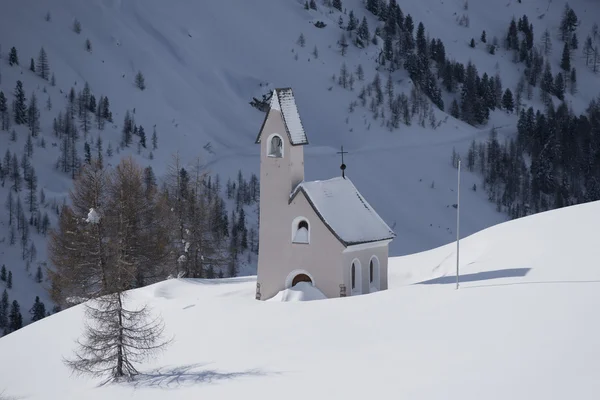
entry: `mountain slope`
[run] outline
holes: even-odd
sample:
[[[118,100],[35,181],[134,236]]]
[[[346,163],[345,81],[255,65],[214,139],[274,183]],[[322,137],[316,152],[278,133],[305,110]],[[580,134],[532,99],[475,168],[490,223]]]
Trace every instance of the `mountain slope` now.
[[[130,292],[132,304],[148,303],[165,318],[168,333],[176,340],[159,358],[142,366],[143,375],[134,383],[98,386],[98,380],[72,377],[60,358],[69,356],[82,326],[83,305],[77,306],[29,326],[0,340],[0,353],[13,362],[0,364],[0,389],[8,396],[51,399],[102,398],[186,399],[204,397],[231,399],[256,392],[266,399],[320,397],[330,393],[349,398],[403,396],[431,399],[452,395],[466,399],[545,398],[591,398],[600,388],[597,378],[600,369],[599,322],[594,316],[600,302],[597,287],[600,283],[600,272],[594,263],[600,256],[594,233],[600,220],[600,201],[538,214],[490,228],[462,240],[461,263],[462,284],[458,292],[454,287],[454,244],[390,261],[390,290],[351,298],[302,302],[258,302],[253,299],[255,277],[216,280],[170,280]]]
[[[93,128],[88,138],[95,154],[94,142],[101,136],[105,148],[118,149],[125,112],[131,109],[137,123],[145,127],[148,137],[155,125],[158,135],[158,148],[150,153],[150,148],[136,152],[136,143],[104,161],[114,165],[123,154],[133,154],[144,166],[151,165],[159,177],[165,172],[173,154],[178,152],[185,163],[199,157],[212,172],[233,178],[240,168],[248,175],[259,170],[258,149],[254,141],[264,114],[249,105],[252,97],[260,97],[274,87],[293,87],[310,144],[306,149],[306,179],[326,179],[339,174],[339,147],[349,151],[346,160],[348,174],[364,196],[399,235],[390,248],[392,256],[406,254],[446,244],[455,238],[456,171],[449,165],[453,147],[464,156],[472,139],[487,140],[490,126],[498,126],[501,136],[513,136],[516,119],[500,111],[493,112],[489,126],[475,128],[435,110],[440,126],[434,130],[414,123],[391,132],[365,108],[359,107],[349,114],[348,105],[358,97],[359,83],[354,91],[343,89],[330,79],[345,62],[351,72],[360,64],[365,68],[365,83],[373,81],[380,45],[359,49],[351,45],[346,56],[341,56],[337,44],[342,31],[337,25],[340,15],[346,24],[349,16],[318,3],[318,10],[304,10],[302,0],[252,2],[233,0],[205,3],[188,0],[165,2],[161,0],[94,0],[84,3],[74,0],[59,0],[50,4],[37,0],[26,0],[3,7],[0,28],[2,89],[10,100],[17,80],[22,80],[28,100],[35,90],[41,109],[49,96],[54,108],[41,111],[41,134],[47,142],[46,148],[35,147],[32,161],[48,200],[47,210],[53,223],[52,206],[62,204],[71,185],[71,178],[53,168],[60,154],[60,142],[52,135],[52,121],[67,104],[67,94],[72,86],[78,92],[87,81],[96,97],[108,95],[114,120],[103,132]],[[465,63],[471,58],[481,71],[500,72],[505,86],[515,87],[519,68],[500,50],[494,58],[482,48],[471,49],[466,45],[471,37],[478,38],[482,29],[488,29],[488,36],[504,37],[511,15],[545,16],[533,22],[537,39],[546,26],[556,31],[564,4],[539,0],[486,5],[473,2],[469,6],[470,28],[459,27],[454,19],[465,12],[462,0],[427,1],[401,3],[403,11],[412,15],[416,24],[422,20],[431,36],[443,39],[449,56]],[[33,280],[36,264],[46,262],[45,237],[34,234],[38,257],[30,271],[26,271],[19,246],[8,246],[7,215],[0,213],[0,256],[14,274],[15,287],[9,295],[27,309],[38,293],[49,305],[46,293]],[[495,210],[483,191],[463,190],[461,235],[467,235],[507,219]],[[54,88],[26,68],[43,46],[48,54],[51,71],[57,76]],[[598,78],[580,67],[580,82],[588,81],[570,101],[579,112],[596,93]],[[581,19],[580,32],[588,32],[599,5],[581,0],[569,2]],[[0,149],[17,153],[20,159],[27,135],[27,127],[15,126],[17,142],[10,141],[9,133],[0,133]],[[344,8],[366,17],[373,32],[377,22],[360,0],[344,0]],[[409,93],[412,85],[405,70],[394,71],[395,90]],[[19,51],[20,65],[9,67],[5,56],[13,45]],[[463,189],[479,185],[481,179],[477,174],[463,173]],[[147,88],[140,92],[133,82],[138,70],[144,74]],[[559,41],[555,41],[552,65],[556,68],[560,54]],[[75,19],[81,23],[80,35],[72,30]],[[302,32],[307,43],[301,48],[296,41]],[[0,197],[6,199],[9,185],[0,188]],[[318,19],[328,25],[321,30],[313,25]],[[91,42],[91,52],[86,51],[86,38]],[[316,45],[319,55],[318,59],[311,53]],[[78,151],[83,155],[83,138]]]

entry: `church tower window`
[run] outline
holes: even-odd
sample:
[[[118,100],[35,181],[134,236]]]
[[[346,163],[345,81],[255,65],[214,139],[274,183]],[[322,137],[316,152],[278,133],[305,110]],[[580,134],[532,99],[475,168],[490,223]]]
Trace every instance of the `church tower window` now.
[[[307,219],[299,217],[294,220],[292,227],[292,243],[299,243],[308,244],[310,241],[310,228]]]
[[[269,157],[278,158],[282,158],[283,156],[283,141],[280,135],[274,134],[269,138],[267,146],[268,146],[268,151],[267,153]]]

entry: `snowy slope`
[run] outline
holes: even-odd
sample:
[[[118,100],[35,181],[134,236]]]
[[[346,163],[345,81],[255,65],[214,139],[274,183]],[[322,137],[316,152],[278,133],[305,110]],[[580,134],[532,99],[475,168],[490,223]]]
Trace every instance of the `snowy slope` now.
[[[170,280],[131,292],[134,303],[150,303],[164,318],[174,343],[157,359],[143,366],[143,375],[134,383],[99,386],[99,380],[72,377],[60,359],[69,356],[82,325],[82,306],[76,306],[0,339],[0,355],[11,362],[0,363],[0,388],[6,395],[31,399],[147,399],[238,398],[249,395],[269,399],[295,399],[335,397],[354,399],[400,397],[424,399],[454,398],[469,399],[561,399],[565,398],[594,399],[600,390],[600,324],[598,318],[600,271],[597,264],[600,254],[594,233],[600,221],[600,201],[539,214],[493,227],[462,240],[462,284],[458,292],[454,287],[454,245],[450,245],[422,253],[390,260],[390,290],[351,298],[302,302],[258,302],[253,299],[255,277],[214,280]]]
[[[300,0],[274,0],[259,2],[225,0],[207,3],[188,0],[129,0],[54,1],[24,0],[2,6],[0,29],[2,89],[11,101],[16,79],[22,79],[28,99],[34,89],[43,108],[48,96],[53,100],[53,110],[42,110],[42,133],[48,144],[45,150],[36,146],[33,164],[49,200],[61,204],[71,184],[70,178],[52,168],[60,152],[51,133],[51,121],[64,106],[71,85],[79,91],[87,80],[96,96],[109,95],[115,124],[100,133],[93,129],[91,138],[102,137],[105,150],[109,143],[116,149],[125,111],[135,109],[135,120],[150,132],[155,124],[158,134],[158,147],[150,161],[148,149],[137,155],[134,146],[121,153],[133,153],[143,165],[152,165],[158,176],[165,171],[172,155],[178,151],[186,163],[199,156],[213,172],[233,177],[241,167],[247,175],[259,169],[258,147],[253,143],[264,115],[247,104],[273,87],[292,87],[310,144],[306,149],[306,179],[326,179],[339,175],[339,146],[344,145],[348,175],[368,201],[399,236],[390,246],[394,256],[437,247],[455,239],[455,173],[449,161],[453,146],[464,155],[471,139],[486,139],[490,127],[474,128],[450,117],[435,132],[415,125],[390,132],[371,119],[369,111],[360,108],[350,115],[347,107],[359,92],[342,89],[330,80],[344,61],[350,70],[362,63],[368,81],[372,80],[378,50],[372,45],[362,51],[352,46],[343,58],[335,45],[342,31],[336,26],[340,13],[320,6],[318,11],[305,11]],[[416,24],[421,20],[432,37],[442,37],[449,56],[463,62],[473,59],[481,73],[500,71],[505,86],[516,86],[518,67],[500,50],[494,58],[481,47],[470,49],[466,43],[486,28],[489,37],[504,37],[510,18],[527,13],[534,24],[537,41],[546,26],[555,31],[565,2],[538,0],[498,2],[474,2],[469,5],[470,28],[458,26],[456,16],[464,13],[462,0],[401,2],[403,11],[412,15]],[[18,246],[7,246],[5,210],[0,213],[0,257],[13,270],[15,287],[10,295],[28,309],[35,294],[48,298],[24,268]],[[505,215],[497,213],[482,191],[465,190],[461,200],[465,211],[460,233],[467,235],[506,219]],[[575,109],[581,109],[598,91],[598,77],[585,72],[578,60],[580,90],[576,98],[567,97]],[[57,86],[53,88],[27,69],[32,56],[35,60],[42,45],[48,54],[51,71],[56,74]],[[598,4],[587,0],[570,1],[582,21],[579,30],[581,43],[598,13]],[[5,132],[0,133],[0,157],[7,148],[21,155],[26,136],[25,128],[16,126],[18,141],[12,143]],[[513,134],[516,119],[497,111],[490,124],[501,127],[500,134]],[[344,0],[344,8],[353,10],[358,18],[367,15],[372,32],[377,20],[365,10],[361,0]],[[18,49],[21,65],[9,68],[5,57],[12,45]],[[410,90],[405,70],[394,73],[397,89]],[[143,92],[134,87],[134,76],[139,69],[145,75],[147,88]],[[38,252],[37,262],[45,261],[45,238],[34,235]],[[465,189],[480,183],[480,177],[466,172],[462,178]],[[553,56],[555,70],[560,56],[560,44],[556,40]],[[81,22],[82,32],[76,35],[71,28],[75,19]],[[295,43],[302,32],[307,40],[305,48]],[[329,24],[323,30],[313,27],[317,19]],[[85,39],[91,40],[92,52],[85,52]],[[0,188],[0,196],[4,202],[8,188]],[[320,53],[317,60],[311,53],[316,45]],[[120,155],[104,160],[115,165]],[[43,20],[48,11],[52,20]],[[211,152],[202,148],[210,143]]]

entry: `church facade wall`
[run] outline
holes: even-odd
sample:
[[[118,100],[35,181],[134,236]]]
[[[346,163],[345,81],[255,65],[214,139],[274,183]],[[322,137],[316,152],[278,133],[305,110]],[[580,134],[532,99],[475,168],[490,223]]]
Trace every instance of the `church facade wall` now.
[[[360,273],[356,272],[355,276],[357,287],[359,286],[360,290],[358,294],[366,294],[371,292],[370,286],[370,262],[372,257],[376,256],[375,268],[380,269],[373,274],[378,278],[378,285],[379,290],[387,290],[388,286],[388,251],[389,247],[388,242],[377,242],[370,244],[365,244],[347,247],[343,252],[342,263],[343,279],[347,289],[346,290],[348,296],[352,295],[352,265],[355,260],[359,262],[354,264],[360,266]]]

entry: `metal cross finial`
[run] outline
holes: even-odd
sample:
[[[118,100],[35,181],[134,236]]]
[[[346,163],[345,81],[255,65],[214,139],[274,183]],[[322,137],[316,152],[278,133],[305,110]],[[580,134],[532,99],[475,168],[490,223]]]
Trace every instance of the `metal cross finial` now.
[[[341,151],[339,152],[337,152],[337,154],[341,154],[342,163],[340,167],[340,168],[342,171],[342,177],[345,178],[345,172],[346,166],[344,162],[344,154],[345,154],[349,153],[343,150],[343,144],[341,147]]]

